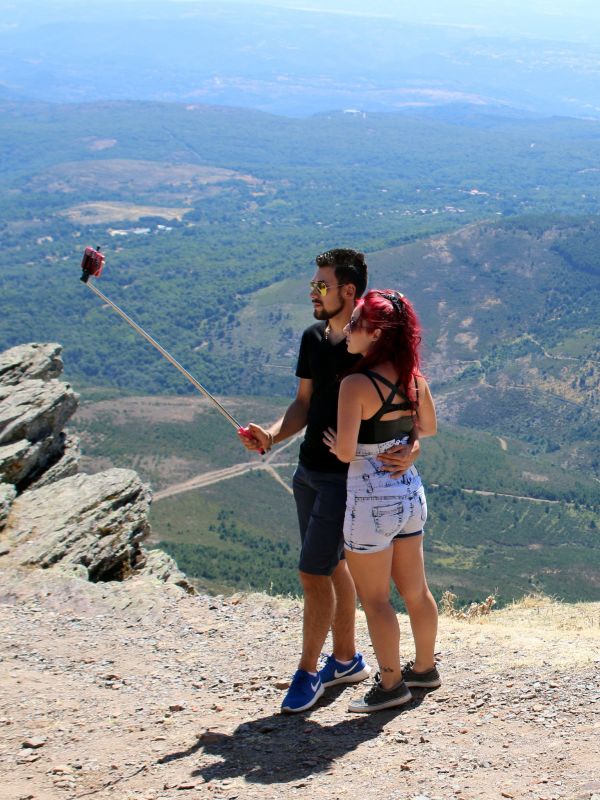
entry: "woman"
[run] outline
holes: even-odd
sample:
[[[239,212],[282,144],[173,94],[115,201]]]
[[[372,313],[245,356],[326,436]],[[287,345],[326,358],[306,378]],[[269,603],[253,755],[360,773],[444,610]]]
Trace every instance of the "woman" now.
[[[324,441],[341,461],[349,462],[346,515],[344,525],[345,555],[365,613],[379,669],[373,686],[366,695],[350,704],[349,711],[369,712],[401,705],[411,700],[410,686],[435,687],[441,684],[434,660],[434,650],[437,631],[437,606],[427,586],[423,558],[423,527],[427,514],[425,494],[417,471],[413,466],[397,479],[382,470],[377,455],[393,445],[406,442],[415,426],[420,437],[436,434],[435,408],[427,383],[419,371],[420,325],[411,304],[399,292],[371,290],[357,304],[345,330],[348,351],[364,356],[341,383],[338,405],[337,433],[329,428],[324,434]],[[404,600],[409,615],[416,648],[416,660],[402,667],[400,661],[398,620],[390,601],[390,576]]]

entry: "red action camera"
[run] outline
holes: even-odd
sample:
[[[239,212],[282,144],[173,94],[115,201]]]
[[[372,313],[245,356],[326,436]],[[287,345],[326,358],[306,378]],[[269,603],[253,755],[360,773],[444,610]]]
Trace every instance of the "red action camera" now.
[[[81,264],[82,274],[80,280],[86,283],[88,282],[90,276],[97,277],[101,275],[105,260],[105,256],[100,251],[100,247],[94,249],[91,247],[86,247],[83,256]]]

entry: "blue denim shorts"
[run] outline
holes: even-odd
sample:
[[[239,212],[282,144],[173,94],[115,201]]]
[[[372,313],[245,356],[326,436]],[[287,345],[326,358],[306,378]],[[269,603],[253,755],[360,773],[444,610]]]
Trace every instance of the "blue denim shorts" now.
[[[416,491],[406,494],[376,494],[365,496],[358,496],[349,492],[344,526],[345,547],[351,551],[362,552],[377,552],[388,548],[395,539],[421,534],[427,517],[427,506],[424,489],[421,484]]]
[[[308,469],[299,463],[293,478],[293,490],[296,503],[301,539],[301,550],[299,562],[299,571],[316,575],[330,575],[343,557],[343,527],[346,504],[347,487],[347,477],[345,473],[320,472]]]
[[[427,518],[427,506],[424,489],[418,472],[413,465],[398,478],[393,478],[384,469],[376,456],[403,440],[391,440],[376,444],[358,444],[356,455],[349,466],[347,500],[343,531],[346,549],[358,552],[378,552],[391,546],[394,539],[421,534]]]

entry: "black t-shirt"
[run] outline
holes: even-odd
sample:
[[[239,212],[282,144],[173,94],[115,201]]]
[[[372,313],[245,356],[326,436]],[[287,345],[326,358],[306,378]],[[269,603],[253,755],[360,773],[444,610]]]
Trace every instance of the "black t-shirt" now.
[[[325,337],[326,322],[318,322],[305,330],[302,336],[296,371],[296,377],[313,380],[313,391],[310,402],[305,437],[300,449],[300,461],[305,467],[316,471],[345,473],[349,465],[340,461],[329,450],[323,442],[323,431],[328,427],[337,428],[337,408],[340,378],[347,370],[357,362],[360,356],[347,353],[345,338],[333,346]]]

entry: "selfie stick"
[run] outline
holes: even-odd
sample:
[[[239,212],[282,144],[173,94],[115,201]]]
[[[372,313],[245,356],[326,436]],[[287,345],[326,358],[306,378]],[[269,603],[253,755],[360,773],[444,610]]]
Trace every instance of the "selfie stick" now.
[[[252,434],[248,428],[242,427],[238,421],[223,407],[221,403],[149,334],[89,281],[89,277],[99,277],[103,269],[105,257],[100,252],[100,247],[95,250],[89,247],[85,250],[81,266],[82,270],[81,281],[85,283],[93,292],[112,308],[137,332],[142,336],[164,357],[183,374],[191,384],[207,398],[236,430],[240,436],[247,438],[253,438]],[[266,451],[260,449],[261,455]]]

